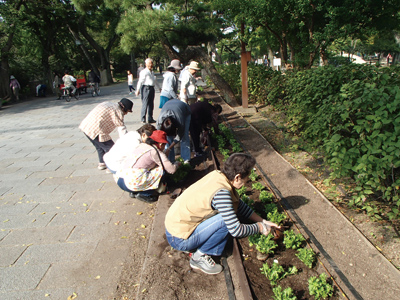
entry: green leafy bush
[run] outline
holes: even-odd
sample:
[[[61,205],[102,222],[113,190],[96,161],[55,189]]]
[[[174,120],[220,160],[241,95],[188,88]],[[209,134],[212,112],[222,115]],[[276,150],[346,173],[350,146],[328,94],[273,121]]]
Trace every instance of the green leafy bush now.
[[[282,287],[280,286],[278,286],[272,289],[274,294],[273,299],[276,300],[297,300],[297,298],[295,295],[293,290],[289,287],[282,291]]]
[[[305,239],[302,235],[301,233],[297,234],[295,234],[293,230],[288,230],[284,231],[284,239],[283,243],[287,249],[296,249],[300,248],[305,241]]]
[[[316,300],[321,299],[319,298],[325,299],[332,296],[333,294],[333,289],[332,285],[327,282],[327,277],[325,273],[323,273],[318,277],[314,276],[310,277],[308,281],[309,285],[309,293],[314,296]]]
[[[300,248],[299,250],[298,248],[296,255],[307,267],[312,268],[314,263],[315,263],[316,257],[315,252],[310,248]]]
[[[240,197],[241,197],[246,194],[247,190],[246,186],[242,186],[239,190],[238,188],[237,191]]]

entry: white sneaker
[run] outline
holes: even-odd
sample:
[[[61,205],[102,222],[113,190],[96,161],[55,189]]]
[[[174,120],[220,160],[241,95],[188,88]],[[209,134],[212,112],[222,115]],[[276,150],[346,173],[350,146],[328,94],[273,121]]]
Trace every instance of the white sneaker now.
[[[107,168],[105,163],[100,163],[99,162],[98,167],[99,170],[103,170]]]
[[[207,254],[203,254],[198,260],[194,260],[193,257],[190,260],[190,266],[194,269],[198,269],[207,274],[219,274],[223,269],[224,268],[220,265],[215,263],[213,259],[209,256]]]

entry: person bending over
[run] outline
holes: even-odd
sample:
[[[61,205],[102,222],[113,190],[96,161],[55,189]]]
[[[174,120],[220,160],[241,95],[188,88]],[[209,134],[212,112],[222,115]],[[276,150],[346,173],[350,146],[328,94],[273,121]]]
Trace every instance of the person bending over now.
[[[123,163],[128,156],[132,154],[133,150],[141,143],[146,141],[156,129],[153,125],[149,124],[145,124],[136,131],[131,131],[119,138],[112,147],[109,152],[105,153],[103,158],[106,165],[109,170],[114,174],[121,169]]]
[[[163,152],[164,149],[167,142],[166,137],[166,133],[157,129],[146,141],[145,143],[141,143],[123,163],[122,169],[114,174],[114,178],[119,187],[123,190],[129,192],[132,198],[136,197],[139,200],[150,203],[158,200],[158,194],[157,190],[160,186],[162,177],[165,172],[172,174],[176,172],[180,164],[179,162],[172,164]]]
[[[169,243],[175,250],[194,252],[190,260],[190,266],[207,274],[219,274],[224,267],[215,263],[211,256],[221,256],[229,237],[243,238],[258,233],[268,235],[272,227],[280,228],[277,224],[263,219],[253,211],[240,199],[236,189],[240,189],[246,182],[251,171],[255,164],[255,159],[248,154],[237,153],[230,156],[225,163],[222,171],[213,171],[192,185],[179,196],[168,210],[165,220],[166,236]],[[244,224],[239,221],[239,215],[254,223],[252,224]]]

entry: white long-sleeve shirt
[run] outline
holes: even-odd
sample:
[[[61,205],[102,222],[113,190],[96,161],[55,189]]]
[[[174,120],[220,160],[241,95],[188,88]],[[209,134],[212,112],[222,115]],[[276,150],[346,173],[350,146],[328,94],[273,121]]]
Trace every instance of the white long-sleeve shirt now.
[[[161,89],[156,79],[156,75],[155,77],[154,72],[151,71],[147,68],[146,68],[140,72],[136,90],[139,91],[142,86],[142,85],[149,86],[153,86],[159,88],[157,89]]]

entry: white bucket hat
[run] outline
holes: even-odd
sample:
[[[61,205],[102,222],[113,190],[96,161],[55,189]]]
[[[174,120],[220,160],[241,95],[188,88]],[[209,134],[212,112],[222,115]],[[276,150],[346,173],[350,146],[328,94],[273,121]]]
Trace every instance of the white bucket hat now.
[[[188,68],[190,69],[199,70],[201,69],[198,67],[198,62],[194,61],[193,61],[189,64]]]
[[[180,61],[178,59],[174,59],[174,61],[173,59],[168,67],[169,68],[173,68],[177,70],[181,70]]]
[[[12,75],[11,74],[10,79],[14,79],[16,78]]]

